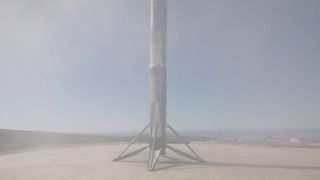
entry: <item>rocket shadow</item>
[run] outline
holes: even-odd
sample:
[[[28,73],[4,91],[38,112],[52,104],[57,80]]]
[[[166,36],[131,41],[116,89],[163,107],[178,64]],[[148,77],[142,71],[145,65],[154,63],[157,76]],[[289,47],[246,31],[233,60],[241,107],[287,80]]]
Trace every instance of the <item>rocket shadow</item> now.
[[[212,161],[200,162],[195,162],[183,161],[185,162],[179,161],[181,162],[171,162],[171,164],[160,167],[154,170],[156,171],[167,170],[176,168],[183,169],[205,168],[210,168],[214,167],[218,168],[219,167],[229,167],[248,168],[271,169],[278,169],[297,170],[320,170],[320,166],[312,166],[292,165],[284,165],[264,164],[259,164],[239,163],[229,163]]]
[[[170,170],[177,169],[187,169],[208,168],[213,168],[228,167],[245,168],[249,168],[270,169],[275,169],[294,170],[320,170],[320,166],[314,166],[292,165],[285,165],[265,164],[261,164],[239,163],[230,163],[214,161],[194,162],[176,159],[176,158],[168,156],[164,157],[169,160],[167,160],[158,162],[159,166],[153,170],[156,171]],[[124,161],[122,162],[139,163],[146,163],[146,161]]]
[[[214,161],[206,161],[202,159],[198,156],[194,156],[168,145],[168,149],[173,153],[179,156],[160,155],[162,160],[158,162],[159,166],[153,170],[158,171],[176,169],[185,169],[208,168],[230,167],[243,168],[250,168],[271,169],[276,169],[299,170],[320,170],[320,166],[315,166],[293,165],[285,165],[265,164],[261,164],[239,163],[222,162]],[[136,155],[140,153],[148,148],[148,146],[145,146],[134,151],[124,156],[119,159],[126,159],[129,157]],[[121,162],[142,163],[146,163],[146,161],[128,160],[124,160]],[[179,158],[183,157],[183,159]]]

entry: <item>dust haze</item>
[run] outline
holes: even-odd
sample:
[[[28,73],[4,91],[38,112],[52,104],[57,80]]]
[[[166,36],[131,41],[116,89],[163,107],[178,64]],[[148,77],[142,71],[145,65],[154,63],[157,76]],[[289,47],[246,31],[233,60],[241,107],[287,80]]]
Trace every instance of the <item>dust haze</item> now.
[[[131,141],[150,121],[149,93],[150,24],[150,0],[54,0],[0,0],[0,180],[33,179],[165,179],[320,179],[320,170],[320,70],[320,1],[312,0],[253,1],[249,0],[168,0],[167,10],[166,55],[166,71],[167,121],[179,134],[168,130],[165,144],[169,147],[151,172],[147,171],[149,152],[152,148],[152,136],[148,129],[135,140]],[[130,141],[133,142],[124,158],[117,162],[112,161],[125,149]],[[204,161],[198,161],[193,152]]]

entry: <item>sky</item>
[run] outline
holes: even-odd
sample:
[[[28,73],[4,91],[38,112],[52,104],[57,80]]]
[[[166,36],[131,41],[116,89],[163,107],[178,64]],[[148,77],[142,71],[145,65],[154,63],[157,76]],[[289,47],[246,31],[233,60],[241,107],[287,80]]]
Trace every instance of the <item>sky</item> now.
[[[168,53],[167,57],[168,81],[168,123],[180,130],[255,129],[320,129],[320,1],[315,0],[168,0]],[[0,128],[65,132],[116,132],[137,131],[142,128],[149,122],[148,83],[150,0],[0,0]]]

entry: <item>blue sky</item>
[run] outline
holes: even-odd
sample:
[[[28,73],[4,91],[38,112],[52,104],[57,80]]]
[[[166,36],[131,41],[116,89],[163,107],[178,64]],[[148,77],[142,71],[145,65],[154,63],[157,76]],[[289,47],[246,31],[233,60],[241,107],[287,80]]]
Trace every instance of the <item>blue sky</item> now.
[[[254,0],[168,0],[168,122],[178,129],[191,130],[236,129],[302,129],[320,128],[320,34],[320,2],[316,0]],[[0,2],[0,128],[42,130],[65,132],[108,132],[133,131],[142,128],[148,121],[149,114],[148,103],[149,14],[149,0],[93,0],[87,1],[67,0],[5,0]]]

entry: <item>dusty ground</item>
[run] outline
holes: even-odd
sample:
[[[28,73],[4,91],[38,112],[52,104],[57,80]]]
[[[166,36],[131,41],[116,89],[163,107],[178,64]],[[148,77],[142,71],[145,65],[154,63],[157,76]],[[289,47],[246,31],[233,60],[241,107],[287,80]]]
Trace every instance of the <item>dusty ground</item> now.
[[[142,180],[146,179],[150,180],[155,179],[181,179],[185,180],[192,179],[242,180],[249,180],[253,179],[262,180],[275,180],[279,179],[284,180],[320,180],[320,149],[294,148],[277,148],[256,146],[240,145],[214,144],[205,143],[203,144],[191,144],[194,148],[208,163],[199,163],[185,162],[181,163],[175,162],[162,158],[156,168],[157,171],[151,172],[146,171],[146,159],[148,155],[147,151],[122,162],[114,162],[110,161],[125,147],[125,144],[110,144],[102,145],[70,147],[50,149],[36,150],[4,155],[0,155],[0,180],[79,180],[83,179],[90,180],[118,180],[127,179]],[[172,145],[179,149],[188,152],[183,145]],[[177,157],[173,153],[168,151],[168,156]],[[137,145],[133,148],[141,147],[141,145]]]

